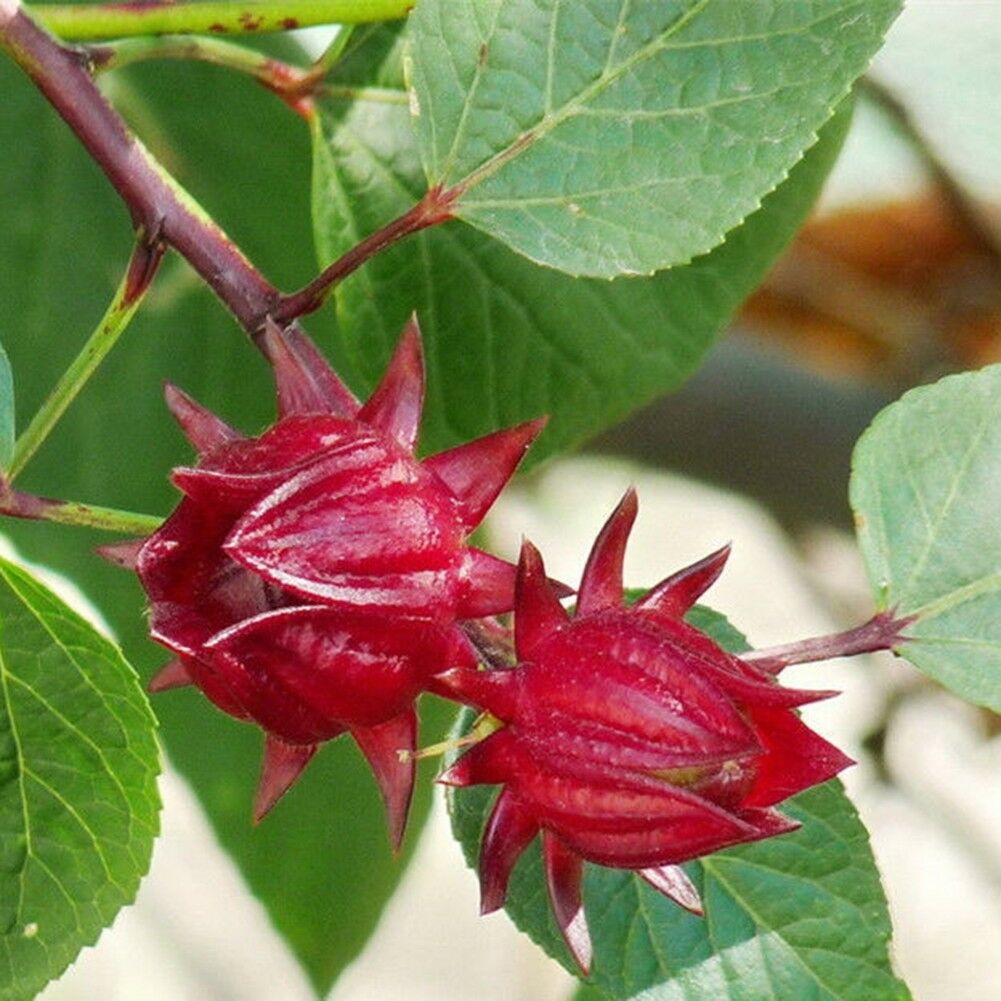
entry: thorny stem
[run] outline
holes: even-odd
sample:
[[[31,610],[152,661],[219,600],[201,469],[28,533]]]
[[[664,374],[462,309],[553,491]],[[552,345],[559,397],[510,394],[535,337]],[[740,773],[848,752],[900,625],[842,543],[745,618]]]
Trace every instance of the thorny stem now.
[[[106,312],[77,357],[65,372],[17,441],[7,476],[8,482],[12,482],[29,462],[64,413],[125,330],[148,289],[162,258],[164,249],[161,243],[150,244],[140,237],[130,259],[125,275]]]
[[[73,41],[170,34],[241,34],[275,32],[316,25],[366,23],[398,19],[407,15],[415,0],[245,0],[239,3],[228,0],[188,0],[181,2],[147,0],[143,2],[83,4],[40,4],[31,6],[32,17],[62,39]]]
[[[904,629],[915,620],[914,616],[897,617],[894,610],[877,613],[866,623],[846,631],[754,651],[741,655],[741,659],[772,673],[776,673],[793,664],[804,663],[893,649],[905,642]]]
[[[0,479],[0,514],[21,518],[50,521],[133,535],[149,535],[162,524],[162,518],[154,516],[75,502],[40,497],[11,489]]]

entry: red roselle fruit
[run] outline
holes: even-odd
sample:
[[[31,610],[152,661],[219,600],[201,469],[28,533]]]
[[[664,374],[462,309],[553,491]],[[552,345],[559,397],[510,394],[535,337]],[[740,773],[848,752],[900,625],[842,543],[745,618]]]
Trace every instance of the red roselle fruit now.
[[[349,731],[371,764],[386,804],[393,845],[401,841],[414,779],[413,759],[398,752],[415,748],[417,723],[413,701],[432,675],[454,665],[475,665],[475,657],[456,621],[511,610],[516,568],[465,543],[544,424],[541,419],[504,430],[419,462],[414,453],[425,388],[419,325],[409,322],[381,384],[362,407],[303,334],[270,326],[265,343],[277,382],[279,421],[257,438],[246,438],[170,385],[166,402],[200,455],[196,466],[174,470],[173,481],[186,495],[170,518],[146,541],[106,549],[104,555],[135,568],[151,604],[150,634],[177,657],[150,682],[153,692],[193,682],[223,712],[259,724],[266,733],[264,764],[254,812],[259,820],[299,775],[321,743]]]
[[[600,533],[586,565],[575,614],[571,619],[547,580],[539,553],[525,542],[518,571],[515,617],[516,668],[483,671],[461,667],[445,672],[437,682],[443,692],[489,713],[504,724],[462,756],[440,779],[453,786],[502,785],[484,832],[479,863],[483,913],[502,907],[514,863],[540,830],[550,901],[567,944],[580,968],[588,971],[592,951],[580,892],[584,861],[632,870],[683,907],[701,914],[698,892],[678,864],[729,846],[788,832],[799,826],[770,808],[801,790],[827,780],[853,762],[802,723],[792,708],[836,693],[796,691],[780,686],[773,677],[721,649],[711,638],[682,621],[682,616],[719,575],[729,552],[725,548],[658,584],[631,607],[623,607],[623,553],[636,513],[636,497],[630,490]]]

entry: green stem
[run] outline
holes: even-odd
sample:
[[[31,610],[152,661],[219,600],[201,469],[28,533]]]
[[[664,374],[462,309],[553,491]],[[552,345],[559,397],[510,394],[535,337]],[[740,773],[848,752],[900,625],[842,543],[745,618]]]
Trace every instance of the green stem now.
[[[274,32],[321,24],[349,24],[392,20],[404,17],[413,6],[415,0],[245,0],[241,3],[222,0],[188,0],[176,3],[62,4],[30,5],[31,16],[50,31],[68,41],[79,41],[147,35],[176,34],[238,34]]]
[[[343,51],[352,28],[346,27],[340,31],[335,39],[319,58],[307,68],[301,68],[275,59],[239,44],[217,38],[189,35],[167,35],[132,38],[85,46],[84,50],[94,72],[105,72],[140,62],[163,59],[197,60],[249,75],[283,99],[296,111],[308,119],[312,110],[308,99],[318,88]]]
[[[314,62],[309,72],[321,79],[334,67],[344,53],[351,39],[355,26],[351,25],[344,25],[338,31],[327,47]]]
[[[162,525],[162,518],[154,516],[76,502],[51,499],[3,488],[0,483],[0,514],[21,518],[50,521],[137,536],[149,535]]]
[[[181,35],[164,35],[125,39],[87,48],[95,72],[103,72],[140,62],[161,59],[197,60],[232,69],[263,79],[268,75],[272,60],[264,54],[234,43],[215,38]]]
[[[79,353],[16,442],[13,455],[7,474],[8,483],[13,481],[25,467],[122,334],[142,300],[162,257],[163,249],[158,243],[151,245],[141,238],[134,251],[123,279],[102,319]]]

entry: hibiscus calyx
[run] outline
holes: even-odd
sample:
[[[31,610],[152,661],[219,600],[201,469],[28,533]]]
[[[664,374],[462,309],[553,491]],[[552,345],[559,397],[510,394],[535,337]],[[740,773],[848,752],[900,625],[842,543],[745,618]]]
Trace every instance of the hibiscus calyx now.
[[[387,807],[392,844],[400,844],[414,780],[413,752],[418,735],[414,702],[435,674],[454,666],[474,667],[476,656],[458,622],[512,609],[516,567],[466,543],[546,421],[529,421],[420,461],[414,454],[424,397],[424,363],[419,326],[413,318],[405,329],[382,381],[365,404],[359,403],[302,332],[269,324],[263,340],[277,382],[278,421],[258,437],[245,437],[172,385],[165,390],[168,406],[199,455],[195,465],[175,470],[172,478],[184,498],[160,529],[143,542],[110,547],[105,555],[136,570],[150,601],[150,635],[176,656],[149,684],[152,692],[194,683],[223,712],[260,725],[268,738],[254,818],[260,819],[296,779],[321,743],[349,731],[372,766]]]
[[[456,788],[484,784],[502,786],[482,837],[479,867],[483,913],[503,906],[509,878],[518,857],[539,833],[551,905],[571,954],[585,973],[591,964],[591,947],[582,898],[583,862],[632,870],[686,909],[699,912],[698,894],[679,864],[724,848],[788,832],[799,826],[772,808],[781,801],[838,773],[853,762],[802,722],[792,708],[834,694],[784,689],[774,677],[724,650],[681,618],[723,570],[727,548],[664,580],[628,608],[623,602],[622,559],[637,510],[635,493],[628,492],[595,541],[584,573],[574,615],[570,616],[547,581],[541,557],[530,542],[523,545],[517,576],[514,630],[518,666],[486,671],[460,665],[434,680],[438,690],[497,718],[505,725],[465,752],[439,779]]]

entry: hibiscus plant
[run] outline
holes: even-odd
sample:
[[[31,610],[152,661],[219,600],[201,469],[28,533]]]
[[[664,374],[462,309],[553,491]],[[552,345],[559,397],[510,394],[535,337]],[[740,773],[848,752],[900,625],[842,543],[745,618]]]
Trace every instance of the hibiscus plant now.
[[[1001,710],[999,479],[1001,366],[955,375],[913,390],[879,415],[855,446],[849,498],[874,599],[870,618],[843,632],[759,650],[700,600],[724,569],[729,548],[625,592],[622,561],[639,502],[631,489],[596,533],[579,582],[554,580],[530,539],[518,553],[494,554],[475,531],[517,468],[563,453],[685,380],[800,227],[841,147],[856,85],[898,13],[901,0],[273,0],[53,5],[0,0],[3,352],[0,348],[0,515],[22,552],[77,579],[118,633],[120,650],[17,563],[0,560],[0,907],[4,911],[0,997],[29,998],[61,973],[135,895],[158,833],[158,739],[198,794],[220,838],[321,992],[360,949],[407,863],[437,777],[487,912],[500,908],[598,998],[907,998],[891,964],[889,919],[865,831],[836,777],[852,760],[802,721],[798,707],[837,695],[782,684],[786,665],[888,649],[971,703]],[[283,31],[334,23],[343,26],[312,64]],[[445,756],[417,767],[424,747],[444,738]],[[337,863],[346,841],[381,847]],[[644,941],[626,933],[643,914]]]

